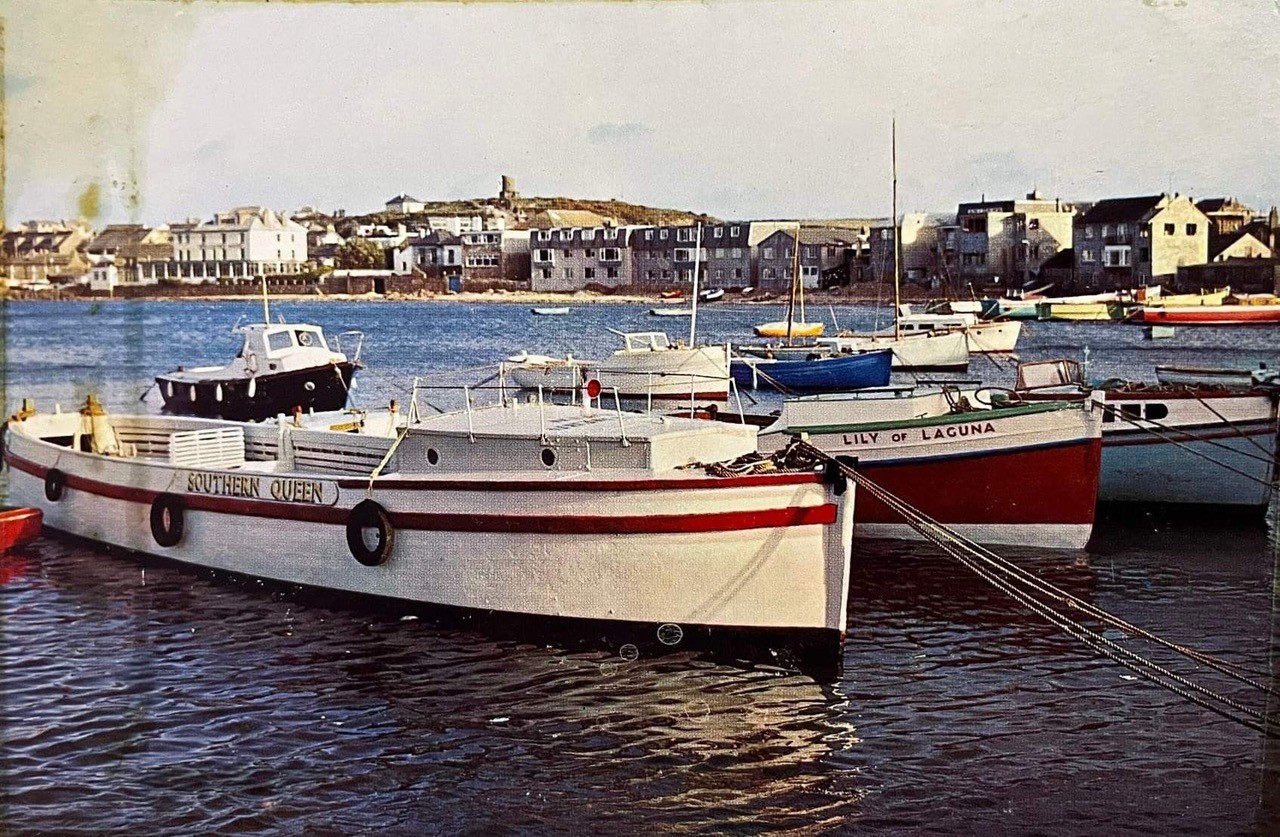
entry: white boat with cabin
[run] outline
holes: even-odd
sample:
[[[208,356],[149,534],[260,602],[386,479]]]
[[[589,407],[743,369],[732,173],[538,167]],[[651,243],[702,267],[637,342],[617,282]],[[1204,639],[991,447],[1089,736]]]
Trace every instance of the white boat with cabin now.
[[[962,331],[967,339],[967,347],[970,354],[999,353],[1011,353],[1015,351],[1023,324],[1017,320],[994,321],[981,321],[975,313],[934,314],[930,313],[914,313],[910,305],[905,303],[898,306],[898,327],[902,335],[909,337],[917,334],[946,331]]]
[[[729,391],[729,352],[727,346],[704,346],[690,347],[678,342],[673,344],[665,332],[614,332],[623,338],[623,348],[601,361],[522,354],[509,357],[503,366],[503,373],[519,388],[549,392],[567,392],[581,388],[590,379],[597,379],[607,393],[616,388],[620,397],[672,399],[727,399]]]
[[[754,427],[572,406],[512,402],[395,422],[374,433],[155,415],[109,415],[92,398],[80,412],[37,412],[29,401],[8,423],[4,458],[11,467],[10,497],[41,509],[47,527],[111,546],[243,575],[331,590],[486,612],[638,624],[758,630],[835,653],[845,633],[854,487],[803,464],[780,461],[759,466]]]

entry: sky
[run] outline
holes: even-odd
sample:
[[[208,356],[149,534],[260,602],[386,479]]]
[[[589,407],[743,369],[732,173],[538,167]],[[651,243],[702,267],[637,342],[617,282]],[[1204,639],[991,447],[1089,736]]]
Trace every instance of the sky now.
[[[247,204],[370,212],[401,191],[425,200],[495,195],[501,174],[514,175],[521,194],[612,198],[739,219],[885,216],[891,205],[890,125],[897,118],[901,210],[953,211],[959,201],[1017,197],[1032,189],[1070,200],[1176,191],[1194,196],[1231,195],[1265,209],[1280,199],[1280,0],[816,0],[526,4],[177,2],[130,0],[0,0],[5,26],[5,220],[84,217],[97,223],[177,221]]]

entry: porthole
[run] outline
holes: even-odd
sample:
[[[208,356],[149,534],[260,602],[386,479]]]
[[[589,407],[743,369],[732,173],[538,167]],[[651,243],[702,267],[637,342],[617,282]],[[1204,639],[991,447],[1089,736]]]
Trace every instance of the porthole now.
[[[1145,408],[1145,418],[1148,420],[1159,420],[1167,418],[1169,411],[1167,405],[1160,403],[1148,403]]]
[[[439,452],[434,448],[428,448],[426,452],[426,460],[429,465],[434,466],[438,465],[440,460]]]
[[[548,468],[554,467],[557,458],[554,450],[550,448],[544,448],[541,452],[541,462]]]

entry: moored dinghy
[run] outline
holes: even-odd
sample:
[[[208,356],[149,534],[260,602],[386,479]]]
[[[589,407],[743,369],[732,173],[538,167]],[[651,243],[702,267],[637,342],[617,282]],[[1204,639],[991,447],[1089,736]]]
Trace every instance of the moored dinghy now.
[[[538,402],[497,405],[426,417],[414,416],[395,436],[153,415],[111,416],[91,401],[81,413],[28,413],[10,421],[5,458],[12,468],[11,491],[15,499],[40,507],[50,528],[122,548],[201,566],[307,586],[481,611],[625,623],[761,631],[834,657],[845,632],[854,487],[803,462],[783,459],[757,467],[755,428]]]

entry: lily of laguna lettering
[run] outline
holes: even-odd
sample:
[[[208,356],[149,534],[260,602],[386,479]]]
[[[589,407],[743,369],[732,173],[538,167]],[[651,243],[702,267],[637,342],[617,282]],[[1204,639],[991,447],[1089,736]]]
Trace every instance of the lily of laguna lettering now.
[[[193,493],[242,498],[269,499],[285,502],[317,504],[325,504],[327,500],[325,494],[325,483],[319,480],[288,478],[272,478],[263,492],[262,477],[254,475],[193,472],[188,474],[187,491]]]
[[[860,447],[874,446],[878,444],[896,444],[945,439],[966,438],[996,432],[993,423],[989,421],[920,428],[916,434],[905,431],[865,431],[843,434],[843,442],[845,446]]]

